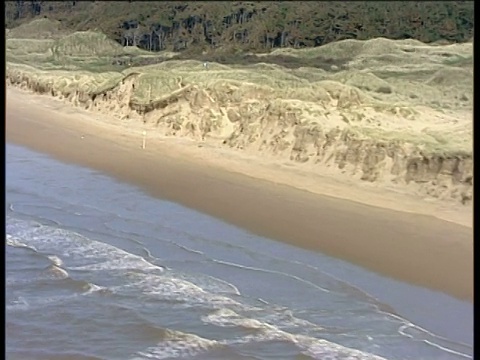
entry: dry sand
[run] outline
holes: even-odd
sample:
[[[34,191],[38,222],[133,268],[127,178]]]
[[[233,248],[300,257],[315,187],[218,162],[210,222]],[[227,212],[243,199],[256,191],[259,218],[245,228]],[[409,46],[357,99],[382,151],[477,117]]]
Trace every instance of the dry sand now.
[[[335,256],[395,278],[448,293],[456,297],[473,301],[473,238],[471,208],[440,201],[429,203],[414,196],[371,184],[355,185],[346,178],[333,178],[297,168],[289,163],[282,164],[267,157],[263,159],[251,152],[244,153],[184,139],[162,137],[149,133],[145,150],[141,149],[143,129],[141,123],[124,121],[122,126],[115,125],[116,120],[105,115],[96,114],[72,107],[50,97],[36,95],[8,87],[7,92],[6,127],[7,140],[52,155],[61,160],[91,167],[141,187],[152,195],[170,200],[217,217],[258,234]]]

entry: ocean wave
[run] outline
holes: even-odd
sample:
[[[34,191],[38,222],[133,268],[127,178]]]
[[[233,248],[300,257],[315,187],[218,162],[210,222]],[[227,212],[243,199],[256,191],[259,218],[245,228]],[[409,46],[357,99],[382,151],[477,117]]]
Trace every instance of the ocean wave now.
[[[164,359],[184,357],[192,357],[223,345],[217,341],[207,339],[199,336],[178,331],[168,330],[166,333],[165,339],[155,345],[137,353],[131,360],[137,360],[146,358],[153,359]]]
[[[141,294],[164,301],[182,302],[192,307],[199,306],[221,312],[203,319],[207,322],[221,326],[239,326],[247,329],[260,331],[257,334],[238,339],[234,343],[275,340],[288,341],[296,344],[302,342],[293,335],[282,329],[299,328],[321,331],[321,327],[308,321],[296,318],[291,312],[271,310],[272,306],[251,306],[244,303],[242,299],[237,300],[231,297],[240,295],[238,289],[227,282],[208,276],[184,275],[169,271],[158,272],[159,267],[150,263],[142,257],[127,252],[116,247],[87,238],[71,231],[43,226],[24,224],[17,224],[16,228],[10,230],[16,235],[20,235],[23,244],[34,247],[40,251],[53,254],[73,271],[77,270],[94,271],[113,270],[115,275],[122,269],[126,282],[115,290],[121,293],[133,288],[134,294]],[[161,350],[157,347],[144,352],[156,357],[160,356],[158,352],[171,356],[182,356],[202,351],[213,346],[218,346],[221,342],[194,337],[185,342],[181,340],[162,340]],[[323,292],[329,291],[295,276],[275,271],[266,271],[282,276],[286,276],[305,283]],[[310,353],[314,352],[311,346],[304,345],[302,349]],[[250,267],[243,267],[248,270],[261,271],[267,270]],[[239,267],[243,266],[223,261],[225,265]],[[251,316],[243,316],[234,311],[251,314]],[[309,338],[311,343],[314,338]],[[140,272],[130,270],[141,270]]]
[[[141,291],[141,293],[162,301],[170,301],[187,303],[192,306],[200,304],[210,306],[214,308],[220,306],[228,305],[235,306],[235,305],[242,306],[241,303],[223,295],[210,293],[199,286],[189,281],[173,276],[169,273],[162,275],[135,273],[130,275],[137,280],[126,286],[127,288],[133,287]]]
[[[135,255],[111,245],[91,239],[72,231],[40,224],[32,221],[23,221],[16,219],[7,217],[7,244],[14,246],[21,246],[28,247],[36,251],[51,254],[56,254],[50,256],[62,257],[63,261],[69,262],[69,268],[73,270],[107,270],[134,269],[162,271],[164,269],[147,261],[142,257]]]
[[[352,297],[359,299],[358,305],[363,305],[359,308],[350,308],[334,309],[334,312],[328,311],[331,317],[337,314],[339,319],[344,319],[349,312],[348,323],[354,326],[353,319],[358,319],[358,326],[366,326],[363,314],[373,311],[376,313],[384,315],[382,324],[378,323],[371,327],[378,331],[383,325],[385,332],[383,335],[378,334],[372,335],[377,338],[384,337],[394,337],[395,333],[410,338],[414,340],[423,342],[442,351],[466,358],[472,358],[472,347],[455,341],[450,341],[428,331],[400,316],[391,307],[355,286],[321,270],[312,266],[297,262],[291,262],[304,266],[310,267],[327,278],[329,286],[328,289],[321,289],[340,295],[350,303]],[[252,267],[214,259],[208,260],[225,265],[251,271],[257,271],[267,273],[272,273],[291,278],[302,282],[311,287],[317,288],[317,285],[307,280],[297,276],[281,272]],[[304,321],[293,316],[285,321],[282,320],[280,313],[275,313],[268,319],[274,321],[277,325],[282,324],[281,327],[297,326],[301,326],[306,329],[311,328],[313,324],[308,321]],[[358,337],[363,335],[367,338],[374,339],[366,332],[362,330],[360,334],[356,328],[353,336]],[[396,325],[398,330],[396,330],[387,324],[390,323]],[[350,333],[349,329],[344,329],[342,332]],[[413,331],[408,332],[409,329]]]
[[[69,276],[68,272],[64,269],[59,266],[51,264],[42,272],[45,274],[49,277],[56,279],[67,279]]]
[[[238,295],[240,291],[234,286],[224,281],[208,276],[192,276],[184,274],[174,274],[170,273],[164,276],[160,276],[164,271],[163,267],[155,265],[141,257],[100,241],[93,240],[72,231],[39,224],[35,222],[8,218],[7,242],[15,246],[29,247],[36,251],[49,254],[48,257],[53,263],[46,269],[47,273],[61,277],[68,278],[68,271],[112,271],[112,276],[123,276],[127,275],[131,278],[138,278],[138,283],[124,283],[125,287],[137,286],[142,288],[143,293],[165,299],[187,301],[193,303],[210,303],[218,306],[239,304],[228,297],[214,294],[215,292]]]
[[[268,327],[269,325],[256,319],[246,318],[242,317],[234,311],[226,308],[222,308],[208,315],[202,317],[202,321],[206,323],[212,324],[217,326],[226,327],[242,327],[246,329],[262,329]]]
[[[26,248],[30,249],[34,251],[38,251],[37,250],[34,246],[28,245],[20,240],[20,239],[12,235],[7,233],[6,236],[6,245],[13,247],[20,248]]]
[[[9,304],[6,304],[6,308],[7,312],[12,311],[25,310],[36,309],[47,305],[58,304],[62,302],[70,300],[79,295],[75,294],[70,295],[63,295],[47,297],[31,299],[27,299],[20,297],[13,301]]]
[[[205,322],[224,327],[239,326],[248,329],[252,329],[259,330],[254,334],[252,334],[232,340],[220,341],[221,344],[230,345],[240,344],[252,342],[283,341],[289,342],[294,344],[306,355],[318,359],[340,359],[379,360],[384,358],[373,354],[350,348],[325,340],[299,334],[293,334],[281,329],[276,325],[257,319],[243,317],[234,311],[227,309],[222,309],[202,318]]]
[[[474,357],[468,353],[472,352],[473,348],[466,344],[451,341],[447,339],[432,333],[427,330],[420,327],[412,323],[407,323],[399,328],[398,332],[402,335],[416,340],[421,341],[429,345],[437,348],[442,351],[459,356],[465,358],[471,359]]]
[[[160,326],[156,325],[144,317],[139,315],[137,322],[123,325],[120,331],[124,334],[132,335],[130,334],[135,334],[136,337],[140,338],[144,341],[150,341],[153,343],[157,343],[158,341],[162,341],[170,337],[170,330]]]
[[[295,335],[282,331],[274,326],[256,321],[252,319],[245,319],[243,326],[261,330],[261,332],[228,340],[211,340],[194,334],[168,330],[165,334],[165,338],[154,346],[149,347],[136,353],[130,360],[151,359],[162,359],[192,357],[208,353],[215,349],[230,348],[254,342],[258,343],[274,341],[283,341],[293,344],[299,349],[299,353],[314,359],[355,360],[385,360],[385,358],[366,352],[345,347],[322,339],[318,339],[300,335]],[[231,319],[237,317],[230,312],[224,312],[224,315]]]
[[[196,336],[190,339],[188,345],[181,341],[162,341],[159,345],[138,354],[156,358],[179,357],[195,354],[201,351],[206,351],[214,346],[225,345],[235,345],[252,342],[279,341],[286,341],[296,345],[305,355],[324,360],[326,355],[336,359],[383,359],[382,357],[352,349],[324,340],[299,334],[293,334],[283,330],[279,327],[292,328],[300,327],[304,330],[310,326],[310,330],[322,331],[321,327],[302,319],[298,319],[288,310],[281,313],[272,312],[265,308],[251,307],[224,296],[217,296],[208,293],[190,283],[176,279],[170,279],[165,275],[160,276],[151,276],[135,284],[149,294],[159,296],[163,299],[168,298],[182,299],[189,303],[201,303],[218,310],[201,318],[206,323],[222,327],[240,327],[250,331],[255,330],[255,334],[231,340],[222,340],[214,341],[206,339],[201,339]],[[231,309],[250,313],[256,317],[245,317]]]
[[[44,351],[34,350],[36,351],[20,350],[16,350],[14,351],[10,350],[5,353],[6,358],[17,359],[25,359],[48,360],[104,360],[104,358],[92,355],[79,352],[60,352],[52,353]]]
[[[63,265],[63,261],[57,256],[53,255],[48,255],[47,258],[52,262],[54,266],[61,267]]]
[[[253,342],[278,341],[285,341],[293,343],[306,355],[315,359],[384,359],[384,357],[329,341],[321,338],[321,327],[293,316],[289,310],[285,311],[283,317],[281,312],[275,312],[273,316],[264,311],[254,314],[254,318],[243,316],[228,308],[220,309],[202,317],[203,322],[222,327],[235,327],[250,330],[255,330],[255,333],[229,341],[219,341],[220,344],[232,345]],[[433,334],[425,339],[425,333],[408,335],[418,341],[422,341],[444,352],[466,358],[473,358],[468,353],[472,350],[468,346],[446,340],[442,341]],[[295,334],[284,330],[288,328],[294,329],[297,322],[301,323],[301,331],[305,333],[311,330],[319,331],[315,337],[303,334]],[[374,339],[370,336],[365,336],[365,341],[360,342],[368,348],[375,348]],[[404,333],[409,327],[405,326],[399,329]],[[411,324],[411,329],[417,329],[415,325]],[[286,319],[282,320],[286,314]]]
[[[45,306],[56,305],[78,298],[79,296],[83,296],[105,290],[105,287],[79,280],[73,280],[69,278],[65,278],[68,282],[63,284],[62,288],[68,287],[75,292],[72,294],[65,295],[47,296],[39,298],[29,298],[25,296],[20,296],[10,302],[11,303],[6,304],[6,312],[15,311],[37,309]]]
[[[97,285],[93,283],[83,280],[79,280],[68,277],[59,282],[55,283],[56,286],[63,289],[67,289],[81,295],[91,294],[91,293],[105,289],[105,287]]]
[[[170,271],[169,273],[177,278],[182,279],[191,283],[201,288],[205,291],[216,294],[226,294],[239,296],[241,294],[238,288],[234,285],[226,281],[219,279],[215,277],[203,274],[196,274],[194,275],[181,273]]]
[[[233,267],[240,268],[244,270],[254,271],[259,272],[274,274],[290,278],[303,283],[316,289],[322,292],[329,293],[331,291],[311,282],[300,277],[282,272],[273,270],[269,270],[255,267],[247,266],[243,265],[216,259],[211,259],[211,261],[220,264]]]
[[[137,354],[138,356],[160,358],[190,356],[220,346],[239,345],[250,342],[285,341],[296,346],[306,356],[321,359],[329,358],[340,359],[383,359],[381,357],[357,350],[320,338],[324,328],[312,322],[298,318],[287,308],[278,308],[265,302],[258,306],[249,305],[236,287],[228,282],[207,275],[195,274],[189,275],[176,272],[154,264],[141,256],[130,253],[115,246],[97,241],[72,231],[28,221],[15,219],[7,216],[7,231],[6,242],[8,246],[29,248],[46,256],[51,263],[45,270],[58,280],[63,280],[56,285],[69,287],[79,294],[85,295],[104,290],[114,291],[121,295],[127,293],[138,299],[139,294],[155,301],[175,302],[213,312],[201,318],[205,323],[221,327],[237,327],[247,330],[250,334],[235,339],[223,340],[210,340],[193,335],[177,339],[163,339],[159,344]],[[459,355],[464,353],[453,346],[445,346],[432,336],[413,332],[414,324],[401,328],[407,321],[389,314],[399,327],[398,337],[405,336],[424,342],[439,349]],[[276,271],[211,259],[210,261],[227,266],[286,277],[302,283],[327,296],[337,295],[329,290],[298,276]],[[18,298],[6,306],[8,311],[37,307],[68,300],[72,296],[61,296],[41,299]],[[88,281],[71,279],[69,274],[75,271],[86,271],[90,277],[96,271],[106,272],[104,279],[119,278],[118,286],[101,287]],[[375,340],[364,345],[363,341],[369,333],[355,334],[364,350],[375,346]],[[360,329],[365,320],[353,314],[358,320],[354,327]],[[338,310],[338,316],[345,317],[346,309]],[[150,261],[153,257],[147,248],[143,248]],[[394,331],[394,326],[389,322],[387,331]],[[371,310],[362,308],[363,312]],[[343,344],[351,346],[352,342]]]
[[[135,255],[129,254],[124,256],[100,262],[87,265],[70,267],[73,270],[86,270],[93,271],[116,270],[142,270],[147,271],[152,270],[159,271],[163,271],[163,267],[157,266],[159,265],[154,265],[142,258]]]

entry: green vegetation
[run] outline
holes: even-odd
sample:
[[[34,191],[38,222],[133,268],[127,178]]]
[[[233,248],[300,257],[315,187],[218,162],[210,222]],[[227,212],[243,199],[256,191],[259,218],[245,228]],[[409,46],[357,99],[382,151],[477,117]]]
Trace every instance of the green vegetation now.
[[[203,51],[230,53],[241,51],[264,52],[282,48],[309,48],[346,39],[366,40],[381,37],[389,39],[416,39],[425,43],[444,41],[451,42],[466,42],[473,38],[474,18],[474,1],[414,2],[392,1],[378,2],[374,1],[298,2],[268,2],[264,1],[252,2],[240,1],[228,2],[159,1],[154,2],[140,1],[131,2],[121,1],[104,2],[100,1],[5,1],[5,15],[6,27],[10,29],[35,19],[46,18],[59,21],[42,27],[54,36],[57,31],[100,31],[121,45],[136,46],[146,50],[185,51],[198,56]],[[344,54],[347,58],[350,44],[345,43]],[[14,38],[22,38],[16,34]]]
[[[134,46],[123,46],[101,32],[89,30],[73,32],[60,28],[59,22],[41,18],[6,31],[7,78],[11,83],[40,92],[63,96],[85,104],[93,102],[100,94],[104,100],[120,103],[129,111],[155,116],[155,109],[165,109],[165,116],[178,110],[175,104],[184,103],[205,114],[204,119],[216,119],[229,111],[247,124],[254,123],[259,126],[258,120],[269,118],[279,122],[278,128],[308,123],[320,125],[326,129],[348,127],[361,138],[373,138],[390,142],[396,140],[415,145],[427,151],[467,151],[471,146],[472,129],[462,125],[468,120],[449,119],[448,110],[459,110],[461,116],[471,110],[473,87],[473,44],[469,42],[449,45],[428,45],[414,39],[394,40],[379,38],[361,41],[349,39],[329,43],[321,47],[299,49],[283,48],[264,53],[247,52],[233,53],[218,51],[194,55],[188,50],[177,52],[150,52]],[[435,110],[439,127],[426,131],[412,126],[422,115],[421,107]],[[451,124],[442,129],[442,121],[452,123],[457,120],[455,131],[449,132],[444,129],[453,129]],[[204,67],[204,61],[209,61],[208,68]]]

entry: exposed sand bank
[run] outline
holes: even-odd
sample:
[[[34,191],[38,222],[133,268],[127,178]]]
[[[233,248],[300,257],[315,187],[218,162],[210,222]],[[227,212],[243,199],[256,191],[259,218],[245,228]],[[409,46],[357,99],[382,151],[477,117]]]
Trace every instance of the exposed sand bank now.
[[[259,234],[336,256],[392,277],[445,292],[463,299],[473,300],[473,234],[471,226],[471,208],[438,200],[430,203],[411,195],[371,185],[355,186],[346,178],[333,178],[312,173],[308,168],[282,164],[267,157],[261,158],[253,153],[241,153],[206,142],[202,143],[183,139],[162,137],[149,130],[146,150],[141,150],[143,123],[125,120],[120,126],[114,118],[75,108],[47,96],[34,95],[9,87],[7,91],[7,115],[6,124],[7,140],[50,154],[58,158],[94,168],[141,187],[153,195],[168,199],[220,218]],[[320,194],[327,194],[355,201],[344,200]],[[367,206],[360,202],[377,206]],[[449,220],[443,221],[433,216]]]

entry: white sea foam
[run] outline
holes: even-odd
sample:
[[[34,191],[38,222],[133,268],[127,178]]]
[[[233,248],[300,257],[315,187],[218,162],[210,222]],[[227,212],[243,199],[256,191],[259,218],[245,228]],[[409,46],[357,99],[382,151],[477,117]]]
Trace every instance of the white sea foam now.
[[[460,356],[460,357],[472,359],[474,357],[461,351],[458,351],[445,346],[440,345],[439,342],[446,342],[450,343],[449,346],[462,347],[466,348],[470,348],[468,345],[459,343],[453,344],[448,340],[444,338],[438,336],[416,325],[411,323],[407,323],[399,328],[398,332],[402,335],[413,339],[414,338],[418,341],[422,341],[426,343],[443,351]],[[411,334],[405,331],[409,329],[414,330],[421,333],[421,335],[415,337]],[[436,340],[437,342],[432,341],[424,337],[430,337]]]
[[[204,319],[216,325],[224,325],[241,326],[253,329],[260,330],[254,334],[227,340],[212,340],[200,337],[193,334],[188,334],[177,331],[171,332],[167,339],[160,342],[155,346],[146,349],[137,353],[131,360],[146,359],[163,359],[195,356],[223,346],[232,346],[250,343],[256,343],[272,341],[284,341],[292,343],[296,345],[302,353],[316,359],[353,360],[385,360],[385,358],[373,354],[342,346],[323,339],[318,339],[302,335],[296,335],[283,331],[272,325],[253,319],[242,318],[239,314],[227,309],[223,309],[208,316]]]
[[[82,292],[68,295],[62,295],[28,299],[28,300],[21,296],[16,299],[9,304],[6,305],[6,311],[13,311],[33,309],[37,309],[41,307],[66,302],[78,297],[79,296],[85,296],[104,289],[104,287],[91,283],[87,283]]]
[[[155,346],[146,349],[137,353],[135,357],[131,360],[137,360],[145,358],[154,359],[163,359],[185,357],[191,357],[207,351],[221,345],[218,341],[206,339],[193,334],[189,334],[177,331],[170,331],[168,338],[160,342]]]
[[[64,269],[60,267],[55,265],[51,265],[46,269],[46,273],[51,276],[57,279],[65,279],[69,277],[69,276],[68,272]]]
[[[139,269],[147,271],[150,270],[161,270],[162,272],[163,268],[152,264],[140,257],[135,255],[128,255],[116,258],[102,262],[81,266],[71,267],[71,269],[78,270],[118,270]]]
[[[55,263],[63,265],[67,262],[69,270],[99,271],[106,270],[115,270],[112,275],[129,276],[134,282],[126,283],[124,287],[137,287],[144,294],[167,300],[183,301],[193,304],[200,303],[209,304],[214,308],[220,308],[226,305],[236,306],[241,304],[227,296],[221,295],[227,293],[239,295],[238,289],[229,283],[205,275],[197,277],[198,285],[193,283],[194,276],[168,274],[162,275],[164,269],[147,261],[143,257],[135,255],[111,245],[96,241],[71,231],[10,218],[8,221],[10,234],[6,240],[15,246],[23,246],[37,249],[37,251],[57,255],[48,255],[50,260]],[[55,272],[60,272],[67,271],[55,265]]]
[[[217,294],[222,294],[241,295],[238,288],[232,284],[228,282],[211,276],[198,274],[193,275],[183,274],[175,274],[175,276],[184,280],[194,283],[201,288],[206,291]]]
[[[60,256],[70,263],[69,269],[84,270],[106,270],[133,269],[163,271],[162,267],[150,263],[140,256],[135,255],[108,244],[90,239],[72,231],[56,228],[49,226],[44,226],[34,222],[21,221],[17,219],[9,218],[7,222],[7,244],[11,246],[24,247],[28,247],[40,252],[52,254],[53,252],[57,255],[48,255],[50,260],[58,266],[63,265],[64,261],[60,259]]]
[[[311,282],[294,275],[288,274],[283,272],[272,270],[263,269],[249,266],[242,265],[230,262],[220,260],[216,259],[212,259],[213,262],[233,267],[241,268],[242,269],[267,273],[275,274],[294,279],[305,284],[323,292],[329,293],[331,291]]]
[[[47,297],[30,299],[26,300],[24,299],[21,303],[15,302],[6,305],[6,310],[9,311],[19,310],[23,310],[40,307],[53,304],[57,304],[64,301],[69,300],[77,296],[77,293],[72,295],[63,295]]]
[[[222,308],[206,316],[203,316],[202,319],[204,322],[223,327],[240,326],[245,328],[254,329],[260,329],[264,328],[269,325],[256,319],[250,319],[242,317],[234,311],[226,308]]]
[[[53,255],[49,255],[48,258],[55,266],[60,267],[63,265],[63,261],[57,256]]]
[[[373,354],[350,348],[345,347],[322,339],[315,339],[299,335],[294,338],[296,343],[303,351],[303,353],[316,359],[329,360],[386,360],[384,357],[378,356]]]
[[[209,306],[213,309],[217,308],[221,308],[225,306],[243,306],[240,302],[234,300],[227,296],[216,294],[206,291],[201,287],[189,281],[176,277],[170,273],[163,275],[135,273],[131,275],[136,281],[126,286],[136,288],[146,295],[165,301],[172,301],[188,303],[190,305],[201,304]]]
[[[6,243],[8,246],[20,248],[28,248],[33,250],[36,251],[35,247],[31,246],[28,245],[20,241],[20,239],[10,234],[6,234]]]
[[[105,290],[105,287],[104,287],[91,283],[88,284],[88,290],[82,295],[87,295],[95,292]]]
[[[232,345],[237,343],[258,342],[277,340],[285,341],[293,343],[301,349],[304,353],[317,359],[344,359],[379,360],[384,358],[379,356],[353,349],[325,340],[299,334],[293,334],[279,328],[278,325],[257,319],[243,317],[234,311],[227,309],[222,309],[201,318],[207,323],[223,327],[238,326],[259,330],[259,332],[232,340],[220,342],[227,345]]]

